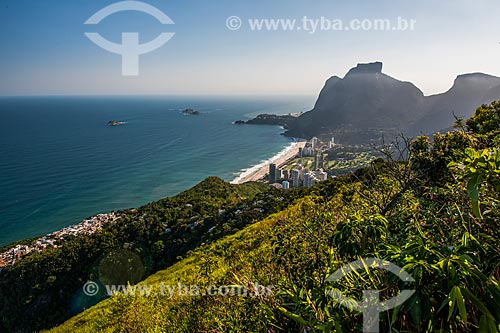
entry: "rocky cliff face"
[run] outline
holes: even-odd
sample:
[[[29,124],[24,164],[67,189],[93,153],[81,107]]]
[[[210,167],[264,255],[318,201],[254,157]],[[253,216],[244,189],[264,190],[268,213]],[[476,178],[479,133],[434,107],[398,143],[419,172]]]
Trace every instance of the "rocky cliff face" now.
[[[469,74],[461,75],[456,78],[452,88],[445,93],[426,97],[426,107],[420,119],[411,129],[412,133],[423,133],[428,134],[445,129],[454,121],[454,114],[459,117],[469,118],[480,105],[500,99],[500,78],[493,76],[480,73]]]
[[[349,71],[344,78],[334,76],[327,80],[321,92],[313,109],[299,117],[295,123],[285,135],[291,136],[306,137],[326,135],[332,135],[354,137],[362,141],[373,136],[378,136],[382,133],[402,133],[413,135],[423,132],[429,133],[443,129],[453,122],[453,112],[460,116],[469,117],[479,105],[500,98],[500,78],[483,74],[468,74],[457,77],[454,85],[447,93],[425,97],[420,89],[411,83],[398,80],[382,73],[382,62],[360,64]]]

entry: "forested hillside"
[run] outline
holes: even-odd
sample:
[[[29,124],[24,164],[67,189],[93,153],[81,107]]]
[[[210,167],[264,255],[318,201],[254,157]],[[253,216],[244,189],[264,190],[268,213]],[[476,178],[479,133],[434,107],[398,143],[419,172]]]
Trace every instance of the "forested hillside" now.
[[[82,286],[86,281],[101,278],[110,283],[136,283],[158,270],[170,266],[191,250],[204,243],[209,243],[226,235],[231,234],[247,225],[283,208],[294,198],[262,183],[249,183],[241,185],[232,185],[212,176],[191,189],[176,196],[151,203],[140,208],[120,212],[121,217],[116,223],[105,225],[103,231],[90,235],[83,235],[62,241],[58,248],[49,248],[41,252],[34,252],[12,265],[0,270],[0,332],[29,332],[55,326],[106,297],[105,292],[90,298],[82,293]]]

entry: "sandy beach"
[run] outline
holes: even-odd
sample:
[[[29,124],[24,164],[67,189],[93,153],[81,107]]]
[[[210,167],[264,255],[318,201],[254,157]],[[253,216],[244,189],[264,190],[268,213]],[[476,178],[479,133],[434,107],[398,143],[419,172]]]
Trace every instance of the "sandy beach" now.
[[[279,167],[285,164],[290,160],[296,157],[300,148],[303,148],[307,142],[294,142],[284,150],[275,156],[256,166],[247,170],[230,183],[236,184],[240,184],[251,181],[256,181],[260,180],[265,177],[269,170],[269,164],[274,163]]]

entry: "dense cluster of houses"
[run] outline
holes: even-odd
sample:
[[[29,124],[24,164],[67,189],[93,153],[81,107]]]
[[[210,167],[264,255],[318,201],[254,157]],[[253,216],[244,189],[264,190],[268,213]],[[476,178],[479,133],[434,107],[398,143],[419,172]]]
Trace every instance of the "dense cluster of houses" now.
[[[67,227],[55,232],[46,235],[36,240],[33,244],[27,245],[17,245],[11,248],[7,251],[0,254],[0,268],[14,263],[28,254],[34,251],[42,251],[48,247],[57,247],[61,240],[63,240],[69,236],[76,236],[84,234],[92,234],[102,230],[103,225],[107,223],[111,223],[120,217],[119,213],[113,212],[106,214],[99,214],[83,221],[81,223]]]

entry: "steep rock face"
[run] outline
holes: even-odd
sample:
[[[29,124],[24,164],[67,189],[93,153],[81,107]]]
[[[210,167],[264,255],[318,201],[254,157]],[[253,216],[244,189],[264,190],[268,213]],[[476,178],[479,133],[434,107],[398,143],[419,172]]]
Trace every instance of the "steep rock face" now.
[[[382,73],[382,62],[376,62],[365,64],[359,64],[348,72],[344,78],[334,76],[327,80],[321,91],[313,109],[299,117],[295,123],[285,135],[289,136],[306,137],[326,135],[332,135],[349,132],[353,136],[366,138],[366,135],[357,135],[356,133],[370,133],[376,136],[379,133],[402,133],[413,135],[423,132],[430,133],[444,129],[453,123],[453,111],[458,116],[469,117],[479,105],[500,99],[500,78],[480,73],[462,75],[458,76],[452,88],[445,93],[427,97],[423,95],[422,91],[410,82],[403,82]]]
[[[298,121],[298,126],[290,131],[307,136],[314,135],[327,130],[342,127],[365,129],[385,128],[389,129],[394,128],[408,127],[409,123],[413,123],[421,112],[423,105],[423,93],[411,83],[400,81],[382,73],[382,62],[367,64],[361,64],[350,70],[343,79],[334,76],[326,82],[313,109],[300,117]]]
[[[498,86],[493,88],[489,90],[487,94],[486,95],[485,99],[486,99],[489,101],[495,100],[499,100],[500,98],[500,85]],[[486,103],[488,103],[487,101]]]
[[[472,115],[478,106],[500,99],[500,78],[493,76],[480,73],[475,73],[457,76],[451,89],[444,93],[427,97],[425,110],[420,120],[412,127],[411,132],[416,133],[420,132],[428,134],[445,129],[454,121],[454,114],[459,117],[468,118]]]

